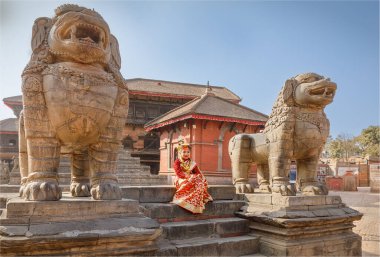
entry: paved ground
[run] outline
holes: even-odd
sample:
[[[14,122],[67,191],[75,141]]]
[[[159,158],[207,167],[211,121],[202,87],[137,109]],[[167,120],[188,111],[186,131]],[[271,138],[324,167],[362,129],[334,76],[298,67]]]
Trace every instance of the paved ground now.
[[[363,256],[380,256],[380,194],[370,193],[368,188],[359,188],[359,192],[346,192],[330,191],[329,194],[332,195],[340,195],[344,203],[350,207],[359,211],[364,214],[362,220],[355,222],[356,227],[354,228],[354,232],[355,232],[362,236],[362,244]]]

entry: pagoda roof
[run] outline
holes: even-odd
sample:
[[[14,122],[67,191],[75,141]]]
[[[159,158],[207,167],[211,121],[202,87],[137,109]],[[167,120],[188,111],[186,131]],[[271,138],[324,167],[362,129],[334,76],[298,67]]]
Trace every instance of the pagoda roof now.
[[[18,133],[17,118],[7,118],[9,119],[0,120],[0,133],[3,134],[13,134]]]
[[[166,113],[147,123],[144,127],[148,131],[175,123],[179,121],[193,118],[194,119],[200,119],[220,121],[233,122],[241,123],[251,125],[265,125],[268,118],[268,116],[264,114],[239,104],[226,100],[211,93],[207,93],[199,97],[198,97]]]
[[[173,97],[178,98],[193,99],[202,95],[203,95],[207,87],[211,88],[215,95],[228,100],[235,102],[240,102],[241,98],[225,87],[204,85],[187,83],[158,80],[139,78],[132,79],[127,79],[126,82],[127,86],[131,95],[146,95],[166,97]]]
[[[16,96],[8,97],[3,99],[3,102],[8,103],[16,102],[17,103],[21,103],[22,101],[22,95],[18,95]]]
[[[132,79],[127,79],[125,80],[129,90],[129,95],[136,95],[155,96],[167,98],[175,98],[188,99],[190,100],[200,96],[204,93],[207,87],[211,88],[213,93],[217,96],[237,103],[241,101],[241,98],[225,87],[204,85],[187,83],[158,80],[139,78],[134,78]],[[19,96],[15,96],[4,98],[3,101],[8,105],[22,105],[22,95],[17,95]]]

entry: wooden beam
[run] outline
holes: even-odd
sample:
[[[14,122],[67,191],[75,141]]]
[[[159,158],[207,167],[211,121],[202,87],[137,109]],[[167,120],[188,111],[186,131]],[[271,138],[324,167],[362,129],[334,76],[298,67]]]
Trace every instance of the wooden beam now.
[[[224,121],[222,121],[219,126],[219,131],[221,129],[224,124]]]
[[[208,122],[208,120],[203,121],[205,120],[202,121],[203,125],[203,129],[206,129]]]
[[[243,133],[245,133],[246,129],[248,125],[249,124],[246,124],[243,129]]]
[[[232,132],[232,131],[236,125],[236,122],[232,123],[230,128],[230,132]]]

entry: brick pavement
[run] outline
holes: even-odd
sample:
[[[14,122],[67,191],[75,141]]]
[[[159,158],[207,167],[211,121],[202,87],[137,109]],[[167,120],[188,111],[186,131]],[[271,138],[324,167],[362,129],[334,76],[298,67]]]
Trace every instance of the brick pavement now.
[[[359,211],[364,214],[362,219],[353,223],[357,226],[352,230],[362,236],[362,244],[363,256],[380,256],[380,193],[370,193],[368,188],[359,188],[359,192],[346,192],[330,191],[328,195],[340,195],[344,203],[350,207]]]

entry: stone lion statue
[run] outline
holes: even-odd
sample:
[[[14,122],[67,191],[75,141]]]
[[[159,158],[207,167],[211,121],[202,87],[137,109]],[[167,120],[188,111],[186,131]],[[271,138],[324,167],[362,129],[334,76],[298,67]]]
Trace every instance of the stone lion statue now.
[[[32,48],[31,58],[22,74],[23,112],[20,118],[20,170],[22,178],[20,196],[28,200],[60,200],[61,191],[58,185],[57,171],[61,152],[71,153],[71,195],[76,196],[91,196],[95,199],[121,199],[121,192],[118,186],[116,173],[116,164],[121,143],[122,132],[128,112],[128,91],[120,71],[121,62],[117,39],[110,33],[108,25],[96,11],[75,5],[62,5],[55,10],[55,15],[52,19],[44,17],[36,19],[33,27],[31,44]]]
[[[264,129],[263,133],[251,134],[239,134],[230,139],[229,146],[229,152],[232,163],[233,182],[238,193],[244,193],[253,192],[248,180],[248,172],[253,162],[257,164],[257,176],[260,190],[264,192],[270,192],[289,196],[297,194],[295,188],[290,185],[288,176],[291,160],[297,160],[297,185],[304,195],[325,195],[329,193],[327,187],[317,181],[317,167],[320,154],[329,134],[329,122],[324,112],[324,107],[332,102],[337,88],[336,84],[329,79],[314,73],[306,73],[294,77],[287,80],[276,101]]]

